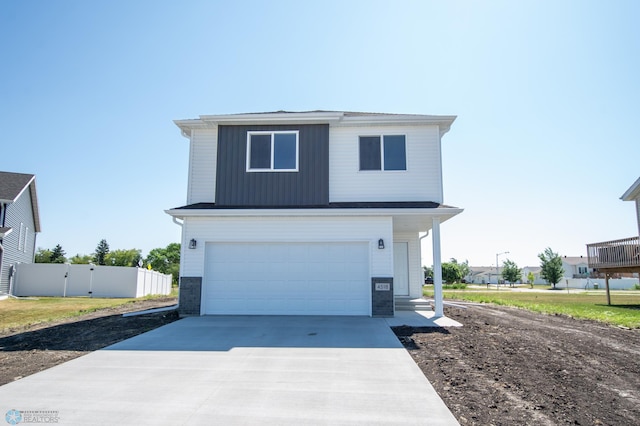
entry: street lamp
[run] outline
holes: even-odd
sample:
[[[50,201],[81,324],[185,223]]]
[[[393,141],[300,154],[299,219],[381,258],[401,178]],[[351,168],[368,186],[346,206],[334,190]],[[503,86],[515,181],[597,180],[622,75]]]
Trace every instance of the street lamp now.
[[[509,251],[505,251],[507,252],[497,253],[496,256],[496,287],[498,291],[499,289],[499,259],[498,261],[499,256],[505,254],[509,254]]]

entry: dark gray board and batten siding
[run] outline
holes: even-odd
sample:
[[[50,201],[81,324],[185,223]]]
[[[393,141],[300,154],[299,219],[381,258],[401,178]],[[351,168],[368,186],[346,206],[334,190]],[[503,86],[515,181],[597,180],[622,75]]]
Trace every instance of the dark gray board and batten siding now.
[[[300,206],[327,205],[329,201],[329,124],[319,124],[318,125],[234,126],[218,126],[218,141],[216,187],[216,206]],[[297,172],[246,172],[247,138],[247,131],[277,131],[280,130],[299,130],[299,160]]]
[[[32,263],[34,258],[36,237],[32,203],[30,194],[31,188],[27,188],[17,199],[14,203],[7,204],[5,215],[5,226],[12,228],[12,232],[5,236],[2,242],[4,249],[2,256],[2,264],[0,268],[0,293],[9,293],[9,271],[10,265],[18,263]],[[21,236],[21,222],[23,230]]]

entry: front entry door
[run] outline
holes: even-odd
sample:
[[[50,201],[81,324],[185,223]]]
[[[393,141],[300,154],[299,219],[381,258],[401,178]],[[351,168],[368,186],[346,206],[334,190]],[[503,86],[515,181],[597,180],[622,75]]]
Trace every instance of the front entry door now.
[[[394,256],[394,296],[409,296],[409,281],[408,258],[408,243],[404,242],[393,242]]]

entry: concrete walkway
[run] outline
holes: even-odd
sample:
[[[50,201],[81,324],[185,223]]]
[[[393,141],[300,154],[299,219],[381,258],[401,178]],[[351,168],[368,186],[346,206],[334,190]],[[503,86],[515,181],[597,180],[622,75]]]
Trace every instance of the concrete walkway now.
[[[187,318],[12,383],[0,387],[0,414],[18,416],[43,416],[56,417],[59,425],[281,425],[350,424],[375,425],[401,424],[456,425],[455,419],[392,332],[384,319],[361,317],[275,317],[212,316]]]

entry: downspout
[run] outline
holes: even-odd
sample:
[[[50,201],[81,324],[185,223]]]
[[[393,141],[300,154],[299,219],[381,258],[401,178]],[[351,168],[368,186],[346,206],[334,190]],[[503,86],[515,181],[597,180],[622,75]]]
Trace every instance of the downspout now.
[[[174,305],[163,307],[150,309],[142,311],[133,312],[125,313],[121,316],[126,317],[136,316],[155,313],[168,311],[175,310],[179,310],[180,300],[178,293],[178,303]],[[181,227],[183,226],[183,222],[178,221],[176,217],[172,217],[172,221],[176,224]]]

